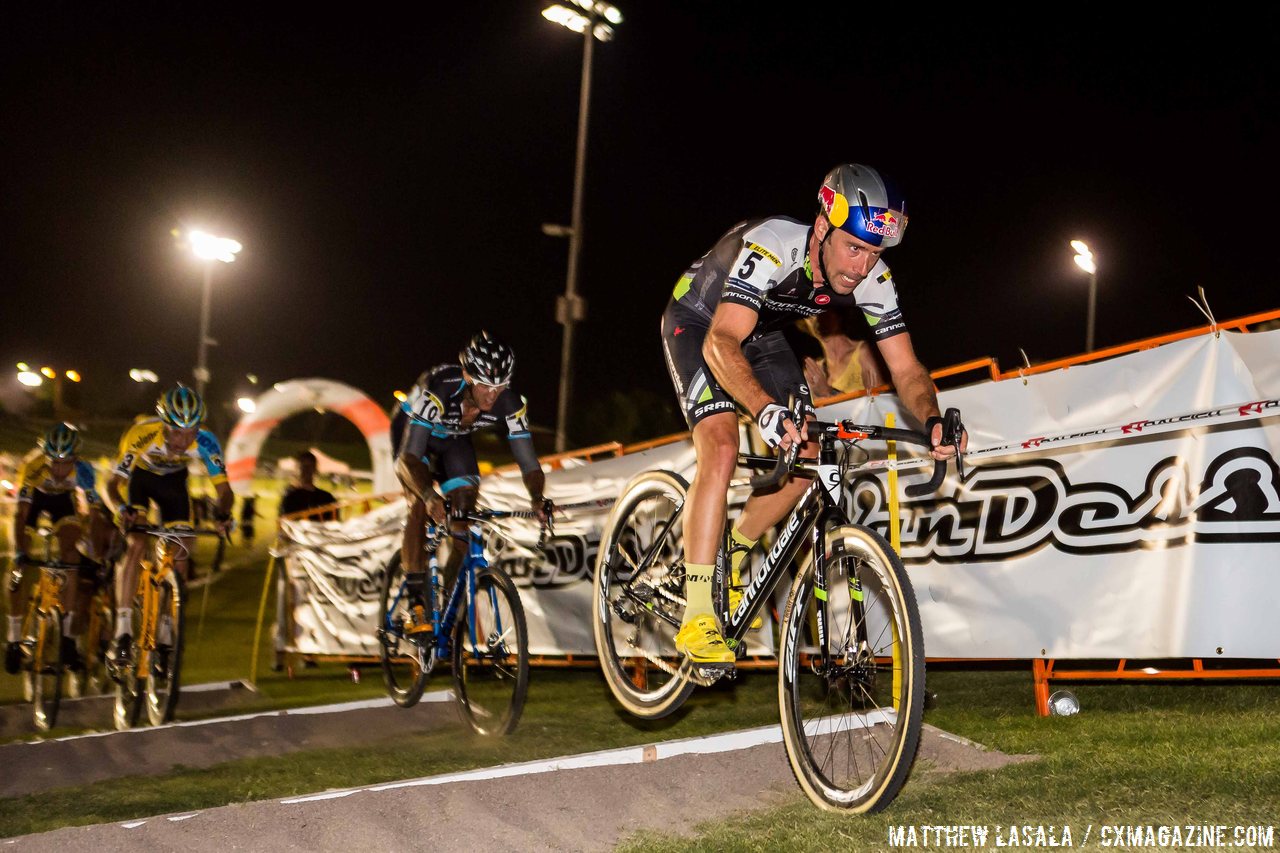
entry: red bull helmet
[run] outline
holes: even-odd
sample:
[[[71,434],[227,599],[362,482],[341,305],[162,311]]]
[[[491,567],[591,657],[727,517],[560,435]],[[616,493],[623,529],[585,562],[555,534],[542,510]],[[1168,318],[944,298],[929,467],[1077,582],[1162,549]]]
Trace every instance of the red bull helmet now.
[[[876,170],[862,164],[841,164],[832,169],[825,177],[819,192],[819,201],[823,212],[832,225],[874,246],[887,248],[900,244],[908,219],[903,211],[905,204],[900,202],[896,208],[890,207],[889,197],[884,182]]]

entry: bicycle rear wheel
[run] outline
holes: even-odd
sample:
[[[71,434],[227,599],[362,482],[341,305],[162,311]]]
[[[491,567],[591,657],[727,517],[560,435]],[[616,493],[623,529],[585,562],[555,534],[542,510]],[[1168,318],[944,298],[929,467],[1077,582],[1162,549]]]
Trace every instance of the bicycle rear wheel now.
[[[56,723],[61,696],[63,675],[62,642],[62,614],[60,608],[54,608],[41,614],[36,622],[30,672],[34,721],[36,728],[41,731],[49,731]]]
[[[682,620],[685,604],[682,523],[676,516],[684,502],[688,486],[683,478],[669,471],[649,471],[632,480],[616,503],[602,535],[595,568],[593,622],[595,645],[605,679],[615,699],[631,714],[646,719],[661,718],[680,708],[694,687],[689,668],[675,648],[675,636]]]
[[[916,599],[901,561],[882,537],[861,526],[830,527],[825,535],[826,558],[824,576],[818,579],[813,557],[794,582],[784,618],[779,678],[779,701],[785,749],[798,783],[813,802],[823,809],[847,813],[870,813],[884,808],[894,799],[910,772],[921,734],[925,679],[923,639]]]
[[[477,572],[475,598],[464,602],[454,623],[451,641],[453,679],[458,706],[465,721],[480,735],[505,735],[514,729],[520,718],[528,691],[529,667],[528,637],[525,615],[515,584],[503,571],[490,567]]]
[[[377,627],[380,650],[380,661],[386,687],[390,696],[396,704],[402,707],[411,707],[419,701],[425,688],[430,669],[431,650],[408,638],[404,632],[404,625],[409,615],[409,605],[404,587],[406,574],[402,563],[401,554],[398,550],[392,557],[385,568],[381,591]]]
[[[145,690],[147,713],[150,723],[157,726],[171,721],[179,699],[180,689],[180,676],[184,646],[184,627],[186,596],[185,584],[179,574],[171,570],[157,591],[158,615],[154,647],[150,652],[145,679]]]

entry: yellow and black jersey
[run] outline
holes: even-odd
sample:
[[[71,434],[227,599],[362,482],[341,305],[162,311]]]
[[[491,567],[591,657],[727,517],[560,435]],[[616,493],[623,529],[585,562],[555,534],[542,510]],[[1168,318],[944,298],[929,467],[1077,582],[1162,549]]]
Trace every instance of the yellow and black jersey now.
[[[39,449],[33,451],[24,459],[18,478],[18,503],[31,503],[39,492],[49,496],[70,493],[77,489],[82,490],[90,507],[100,505],[101,501],[96,491],[96,479],[94,470],[88,462],[78,459],[66,477],[62,479],[55,478],[49,458]]]
[[[220,445],[216,437],[207,429],[200,429],[191,444],[181,452],[173,453],[166,444],[164,423],[158,418],[146,418],[135,423],[123,436],[113,474],[127,478],[135,467],[162,476],[186,470],[191,461],[200,460],[214,485],[226,482],[227,475]]]

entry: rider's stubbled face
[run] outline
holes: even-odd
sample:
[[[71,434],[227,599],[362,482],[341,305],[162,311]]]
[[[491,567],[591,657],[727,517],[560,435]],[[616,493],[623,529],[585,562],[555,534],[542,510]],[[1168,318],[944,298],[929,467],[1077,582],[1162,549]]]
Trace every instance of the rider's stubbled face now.
[[[484,412],[490,411],[496,403],[498,398],[508,385],[487,385],[473,380],[468,376],[471,386],[472,398],[478,408]]]
[[[843,295],[851,293],[866,277],[879,260],[881,249],[863,241],[840,229],[835,229],[823,249],[823,260],[827,272],[831,278],[828,284],[838,293]]]

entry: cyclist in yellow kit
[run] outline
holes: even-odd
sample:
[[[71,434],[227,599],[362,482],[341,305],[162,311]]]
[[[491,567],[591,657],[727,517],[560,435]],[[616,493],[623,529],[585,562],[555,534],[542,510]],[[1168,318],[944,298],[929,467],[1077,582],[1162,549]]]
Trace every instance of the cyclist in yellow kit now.
[[[217,492],[216,524],[223,534],[230,528],[233,497],[218,440],[209,430],[200,428],[205,416],[205,404],[195,391],[181,384],[161,395],[156,406],[157,417],[138,420],[121,439],[117,461],[106,489],[106,500],[124,528],[145,521],[150,502],[156,503],[163,527],[191,526],[192,512],[188,486],[188,464],[201,461]],[[117,607],[114,644],[110,657],[117,668],[128,664],[132,653],[132,605],[139,565],[148,541],[142,533],[130,533],[123,566],[116,576]],[[194,538],[185,537],[174,564],[177,570],[186,580],[189,562],[186,555]],[[120,490],[127,485],[127,503]]]
[[[87,507],[91,533],[85,547],[91,558],[101,558],[110,533],[109,523],[95,486],[95,474],[91,466],[77,456],[81,441],[78,430],[69,424],[61,423],[49,428],[37,449],[25,458],[18,477],[19,490],[14,516],[13,539],[15,551],[8,591],[9,616],[4,665],[7,673],[16,674],[21,666],[21,628],[26,605],[21,589],[22,568],[27,561],[31,528],[46,514],[57,543],[57,559],[63,563],[81,563],[79,584],[68,583],[64,589],[63,658],[69,668],[76,668],[80,662],[75,643],[86,622],[88,602],[92,598],[99,566],[93,559],[83,559],[78,547],[83,536],[82,518],[77,512],[75,496],[80,491]]]

